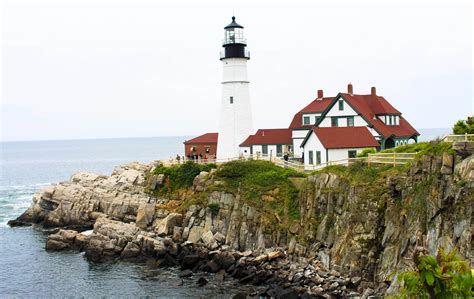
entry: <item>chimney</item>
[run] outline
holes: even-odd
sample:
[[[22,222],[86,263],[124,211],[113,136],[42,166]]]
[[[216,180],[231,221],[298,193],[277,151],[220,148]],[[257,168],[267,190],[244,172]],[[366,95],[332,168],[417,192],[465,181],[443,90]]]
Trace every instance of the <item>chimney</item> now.
[[[347,91],[349,94],[353,94],[353,86],[350,82],[347,87]]]
[[[371,95],[376,95],[376,87],[371,87]]]
[[[323,90],[318,90],[317,93],[317,97],[318,99],[322,99],[323,97]]]
[[[264,136],[264,130],[262,130],[262,136]]]

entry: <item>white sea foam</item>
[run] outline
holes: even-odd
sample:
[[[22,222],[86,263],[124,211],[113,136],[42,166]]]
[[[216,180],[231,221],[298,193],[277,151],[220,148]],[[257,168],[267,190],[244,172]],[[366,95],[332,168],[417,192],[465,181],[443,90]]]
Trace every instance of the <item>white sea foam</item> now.
[[[18,185],[4,186],[0,186],[0,191],[6,191],[23,190],[27,190],[38,189],[52,184],[48,182],[49,183],[39,183],[27,185]]]

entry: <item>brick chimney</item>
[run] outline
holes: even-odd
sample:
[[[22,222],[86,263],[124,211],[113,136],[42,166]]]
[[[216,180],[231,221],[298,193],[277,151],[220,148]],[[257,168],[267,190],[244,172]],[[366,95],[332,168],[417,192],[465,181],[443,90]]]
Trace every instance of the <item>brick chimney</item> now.
[[[349,94],[353,94],[353,86],[350,82],[347,87],[347,91]]]
[[[318,99],[322,99],[323,97],[323,90],[318,90],[317,93],[317,97]]]
[[[374,95],[375,97],[376,93],[376,87],[371,87],[371,95]]]

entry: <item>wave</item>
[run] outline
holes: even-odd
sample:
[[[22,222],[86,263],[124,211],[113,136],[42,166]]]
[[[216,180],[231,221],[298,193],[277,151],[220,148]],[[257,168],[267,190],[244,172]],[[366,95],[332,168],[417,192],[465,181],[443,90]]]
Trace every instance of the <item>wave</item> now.
[[[46,183],[39,183],[27,185],[18,185],[4,186],[0,186],[0,191],[5,191],[24,190],[28,190],[37,189],[51,185],[53,183],[48,182]]]

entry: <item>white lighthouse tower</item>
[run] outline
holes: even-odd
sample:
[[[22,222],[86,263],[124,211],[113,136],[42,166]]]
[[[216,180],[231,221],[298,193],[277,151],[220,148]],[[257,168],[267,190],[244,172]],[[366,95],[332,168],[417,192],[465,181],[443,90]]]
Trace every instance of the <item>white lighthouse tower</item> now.
[[[246,40],[243,34],[243,27],[235,22],[235,17],[232,17],[232,21],[228,26],[224,27],[225,33],[223,44],[224,50],[221,54],[220,60],[223,62],[223,69],[222,94],[220,118],[217,151],[217,159],[222,160],[239,157],[239,146],[252,132],[252,118],[249,89],[249,83],[247,75],[247,61],[250,59],[249,52],[245,50],[246,44]]]

